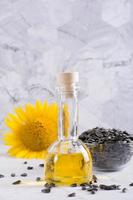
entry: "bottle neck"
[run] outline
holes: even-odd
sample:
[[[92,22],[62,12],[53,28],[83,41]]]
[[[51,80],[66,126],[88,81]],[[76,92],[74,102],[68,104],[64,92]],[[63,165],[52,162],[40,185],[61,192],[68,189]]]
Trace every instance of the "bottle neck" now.
[[[66,91],[61,88],[59,88],[58,93],[59,91],[59,96],[58,94],[59,100],[59,127],[58,136],[59,140],[75,140],[77,139],[78,125],[78,88],[74,87],[73,90],[69,91]]]

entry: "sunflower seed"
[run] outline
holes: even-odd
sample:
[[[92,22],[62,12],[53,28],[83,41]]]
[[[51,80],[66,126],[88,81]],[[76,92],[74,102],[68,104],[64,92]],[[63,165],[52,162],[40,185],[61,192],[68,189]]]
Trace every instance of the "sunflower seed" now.
[[[123,188],[122,191],[122,193],[126,193],[127,192],[127,188]]]
[[[68,194],[68,197],[75,197],[76,195],[76,193],[72,193]]]
[[[26,177],[27,175],[27,173],[23,173],[19,176]]]
[[[37,176],[36,181],[41,181],[41,179],[42,178],[38,177]]]
[[[93,190],[92,189],[91,194],[95,194],[95,191]]]
[[[87,191],[91,192],[93,189],[92,188],[88,188]]]
[[[32,166],[28,166],[27,169],[28,170],[32,170],[34,168]]]
[[[94,188],[98,188],[98,185],[94,184],[93,184],[89,187],[92,187],[94,190]]]
[[[77,187],[77,185],[78,184],[74,183],[69,186],[73,187]]]
[[[86,190],[86,186],[82,186],[82,190]]]
[[[27,161],[26,161],[22,164],[27,164]]]
[[[97,183],[97,178],[94,174],[92,178],[92,180],[95,182],[93,183]]]
[[[93,191],[98,191],[98,188],[92,188]]]
[[[120,190],[120,186],[118,185],[99,185],[99,188],[103,190]]]
[[[51,191],[51,189],[49,188],[45,188],[40,191],[43,193],[50,193]]]
[[[18,180],[14,182],[11,184],[16,185],[21,183],[21,180]]]
[[[56,187],[55,183],[50,183],[51,188],[52,187]]]
[[[4,178],[4,175],[0,174],[0,178]]]
[[[88,183],[81,183],[80,186],[87,186]]]
[[[39,164],[39,167],[44,167],[44,166],[43,162],[42,164]]]
[[[133,183],[130,183],[129,186],[133,186]]]
[[[11,177],[15,177],[17,175],[15,173],[11,173]]]
[[[48,188],[56,187],[55,183],[45,183],[45,185],[44,186]]]
[[[49,183],[45,183],[44,186],[44,187],[48,188],[46,187],[50,188],[48,187],[52,188],[51,187]]]

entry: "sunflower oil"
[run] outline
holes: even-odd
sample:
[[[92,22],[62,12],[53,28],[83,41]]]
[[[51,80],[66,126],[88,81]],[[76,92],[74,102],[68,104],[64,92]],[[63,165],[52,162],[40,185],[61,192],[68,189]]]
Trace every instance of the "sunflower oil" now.
[[[89,150],[78,138],[78,88],[79,90],[78,83],[78,72],[66,73],[64,72],[59,74],[58,80],[59,80],[58,94],[59,102],[59,117],[58,136],[58,140],[53,143],[48,150],[48,154],[45,161],[44,174],[44,178],[46,182],[50,183],[54,183],[57,185],[70,185],[76,183],[78,186],[82,183],[88,182],[92,180],[92,160],[91,155]]]
[[[92,162],[91,157],[89,151],[86,153],[89,154],[85,156],[81,153],[76,153],[60,154],[62,153],[52,154],[52,153],[48,156],[45,168],[45,178],[46,182],[51,182],[56,184],[57,185],[70,185],[74,183],[78,184],[78,185],[82,183],[91,181],[92,177]]]

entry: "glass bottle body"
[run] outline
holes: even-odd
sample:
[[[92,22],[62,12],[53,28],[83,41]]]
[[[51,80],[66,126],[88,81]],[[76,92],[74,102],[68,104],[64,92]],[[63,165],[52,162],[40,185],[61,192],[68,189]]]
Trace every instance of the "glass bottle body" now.
[[[74,183],[79,184],[91,181],[92,177],[92,160],[91,155],[88,148],[79,140],[78,139],[77,135],[78,129],[78,102],[77,100],[78,88],[74,86],[72,91],[68,91],[64,90],[64,88],[59,89],[59,121],[58,140],[49,148],[47,157],[45,161],[45,166],[44,171],[45,181],[50,183],[51,182],[56,184],[57,185],[70,185]]]

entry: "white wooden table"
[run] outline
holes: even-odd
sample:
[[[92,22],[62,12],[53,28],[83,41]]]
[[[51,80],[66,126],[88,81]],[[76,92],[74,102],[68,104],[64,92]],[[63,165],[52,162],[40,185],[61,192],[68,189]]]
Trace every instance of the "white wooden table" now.
[[[108,184],[116,184],[121,185],[122,188],[125,187],[128,189],[126,193],[122,193],[122,192],[118,190],[114,191],[99,191],[95,194],[93,195],[86,191],[82,191],[80,187],[73,188],[71,187],[61,187],[53,188],[49,194],[45,194],[40,191],[43,187],[38,181],[38,186],[35,181],[36,177],[41,177],[43,174],[43,168],[38,166],[40,165],[39,164],[44,162],[41,160],[28,160],[28,164],[24,166],[23,162],[26,160],[12,158],[7,156],[6,152],[6,148],[2,145],[0,145],[0,174],[6,175],[5,176],[5,177],[0,179],[0,200],[45,200],[43,199],[50,200],[54,200],[58,199],[65,200],[70,198],[77,200],[101,200],[105,199],[112,200],[133,200],[133,187],[129,186],[129,183],[133,182],[133,159],[131,160],[129,164],[126,168],[119,172],[107,173],[100,173],[94,172],[97,176],[99,180],[98,183],[101,184],[103,183]],[[22,184],[18,185],[12,185],[12,182],[22,179]],[[76,192],[76,196],[74,197],[67,197],[69,193],[73,193],[71,192]],[[28,173],[28,177],[21,177],[20,174],[24,173],[24,172]],[[27,170],[27,166],[32,166],[35,168],[32,170]],[[10,177],[11,173],[15,173],[17,177]]]

